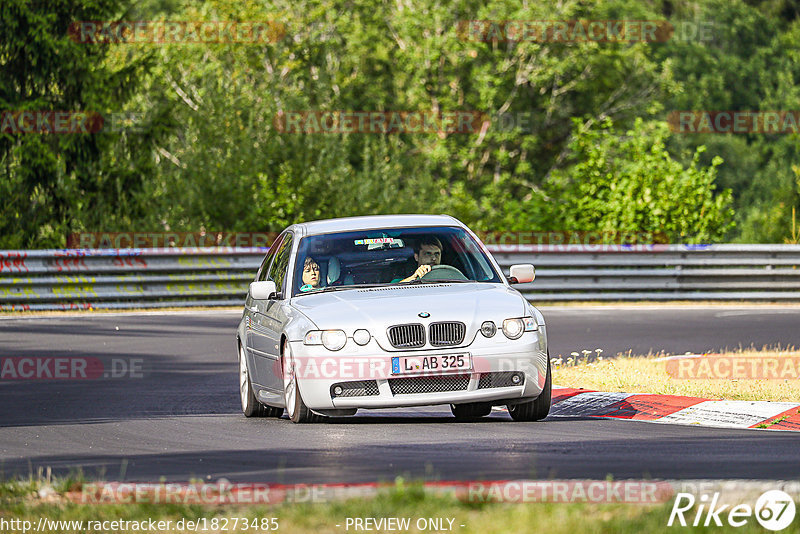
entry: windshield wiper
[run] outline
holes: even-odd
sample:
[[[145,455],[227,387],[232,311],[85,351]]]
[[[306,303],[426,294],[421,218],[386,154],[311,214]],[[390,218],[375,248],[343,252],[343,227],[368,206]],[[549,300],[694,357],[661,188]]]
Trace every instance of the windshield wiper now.
[[[330,286],[305,292],[300,292],[297,296],[303,295],[318,294],[326,292],[331,292],[340,290],[351,289],[369,288],[378,287],[384,286],[386,284],[350,284],[352,285]]]

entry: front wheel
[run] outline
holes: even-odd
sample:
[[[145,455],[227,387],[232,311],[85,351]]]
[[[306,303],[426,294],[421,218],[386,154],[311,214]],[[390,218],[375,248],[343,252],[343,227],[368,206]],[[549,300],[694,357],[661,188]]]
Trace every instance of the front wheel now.
[[[538,421],[544,419],[549,413],[551,402],[552,385],[551,380],[551,368],[548,354],[547,372],[545,384],[542,392],[537,398],[532,401],[507,406],[509,413],[514,421],[524,422],[529,421]]]
[[[242,410],[246,417],[281,417],[283,413],[283,409],[264,405],[257,400],[254,393],[248,370],[244,351],[240,343],[239,345],[239,373],[240,395]]]
[[[288,341],[285,341],[282,359],[282,369],[284,388],[284,396],[287,414],[292,422],[297,423],[313,423],[322,421],[322,416],[314,413],[305,405],[300,392],[296,370],[296,363],[291,351]]]

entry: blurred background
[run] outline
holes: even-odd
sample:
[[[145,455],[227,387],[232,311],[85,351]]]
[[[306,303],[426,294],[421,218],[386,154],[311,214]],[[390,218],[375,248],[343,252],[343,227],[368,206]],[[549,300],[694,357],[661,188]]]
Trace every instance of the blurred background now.
[[[2,0],[0,6],[0,110],[5,112],[0,145],[0,249],[60,248],[74,232],[273,232],[302,220],[380,213],[447,213],[482,231],[578,231],[659,232],[675,243],[798,243],[793,210],[800,206],[800,146],[796,129],[782,132],[698,133],[679,131],[667,118],[678,111],[798,111],[800,88],[800,2],[790,0],[618,1],[449,1],[433,0],[274,2],[147,0]],[[478,111],[491,118],[489,126],[470,133],[288,133],[275,124],[279,112],[294,111]],[[267,42],[83,42],[69,31],[79,21],[272,21],[281,33]],[[465,21],[514,21],[634,20],[665,21],[674,29],[656,41],[531,40],[464,34]],[[129,120],[93,134],[39,135],[15,131],[9,117],[26,110],[87,111]]]

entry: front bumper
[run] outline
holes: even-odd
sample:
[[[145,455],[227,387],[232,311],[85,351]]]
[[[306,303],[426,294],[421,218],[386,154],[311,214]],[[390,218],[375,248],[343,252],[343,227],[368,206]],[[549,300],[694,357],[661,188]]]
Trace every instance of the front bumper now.
[[[312,409],[323,410],[362,408],[385,408],[473,402],[510,401],[536,398],[542,391],[546,379],[547,365],[546,344],[543,331],[526,332],[519,340],[509,340],[500,333],[489,339],[478,336],[469,346],[463,347],[390,352],[382,349],[373,339],[366,346],[358,346],[350,340],[342,351],[332,352],[320,346],[308,346],[299,341],[291,342],[300,391],[307,406]],[[462,354],[469,353],[473,369],[463,371],[423,373],[408,375],[392,374],[392,357]],[[343,389],[343,394],[337,395],[334,391],[337,385]]]

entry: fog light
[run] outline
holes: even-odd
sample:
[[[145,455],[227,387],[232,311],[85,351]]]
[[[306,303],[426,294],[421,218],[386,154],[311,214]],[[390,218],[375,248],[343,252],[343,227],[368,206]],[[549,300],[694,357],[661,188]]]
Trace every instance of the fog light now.
[[[485,337],[489,338],[493,337],[496,333],[497,329],[495,324],[491,321],[484,321],[481,326],[481,332]]]
[[[521,375],[514,373],[511,378],[511,382],[516,385],[518,385],[521,381]]]
[[[370,342],[371,337],[370,333],[364,329],[359,329],[354,332],[353,337],[354,342],[361,346],[365,345]]]
[[[343,388],[340,386],[335,386],[333,389],[333,391],[334,395],[338,396],[342,394],[343,392]]]

